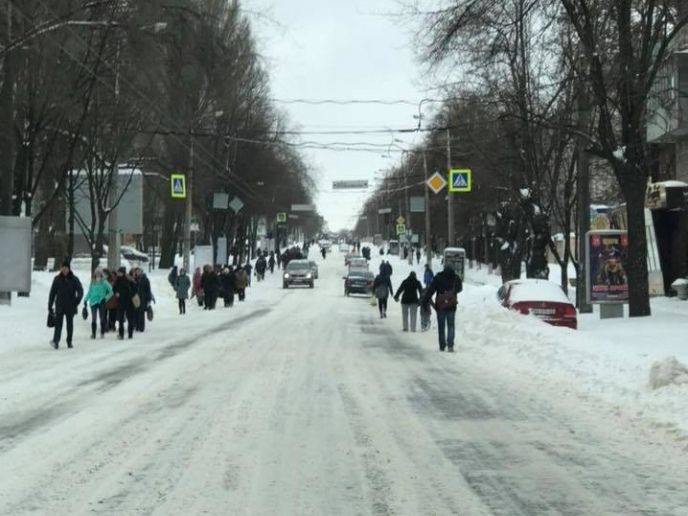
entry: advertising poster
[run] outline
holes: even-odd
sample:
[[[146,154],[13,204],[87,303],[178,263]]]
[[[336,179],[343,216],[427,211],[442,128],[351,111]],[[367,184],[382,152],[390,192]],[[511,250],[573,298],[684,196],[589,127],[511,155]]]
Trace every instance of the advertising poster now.
[[[614,230],[603,230],[599,231],[592,231],[586,234],[587,283],[588,303],[628,303],[628,285],[625,266],[628,254],[628,237],[626,231]]]

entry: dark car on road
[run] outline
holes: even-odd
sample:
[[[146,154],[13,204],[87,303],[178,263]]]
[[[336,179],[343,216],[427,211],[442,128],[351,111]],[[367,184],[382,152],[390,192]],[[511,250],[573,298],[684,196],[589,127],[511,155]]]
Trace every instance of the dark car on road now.
[[[361,269],[352,268],[344,278],[345,281],[344,292],[346,296],[354,293],[370,295],[373,289],[374,275],[373,273],[366,269],[359,268]]]
[[[292,285],[303,285],[314,289],[314,276],[309,260],[291,260],[289,263],[283,276],[283,288],[287,288]]]

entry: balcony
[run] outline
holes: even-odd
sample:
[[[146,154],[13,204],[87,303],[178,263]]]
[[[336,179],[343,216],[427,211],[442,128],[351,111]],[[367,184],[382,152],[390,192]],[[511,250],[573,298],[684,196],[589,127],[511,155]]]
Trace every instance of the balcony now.
[[[675,53],[660,70],[648,100],[647,142],[652,143],[675,143],[688,137],[688,49]]]

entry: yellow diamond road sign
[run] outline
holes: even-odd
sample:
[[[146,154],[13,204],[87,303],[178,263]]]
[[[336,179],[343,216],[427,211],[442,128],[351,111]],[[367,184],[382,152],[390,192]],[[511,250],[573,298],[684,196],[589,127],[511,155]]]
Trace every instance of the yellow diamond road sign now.
[[[443,190],[447,184],[446,180],[444,178],[439,172],[437,172],[428,179],[426,183],[428,187],[436,194],[437,194]]]
[[[405,224],[405,218],[403,216],[399,216],[396,220],[396,222],[398,225],[402,225]]]

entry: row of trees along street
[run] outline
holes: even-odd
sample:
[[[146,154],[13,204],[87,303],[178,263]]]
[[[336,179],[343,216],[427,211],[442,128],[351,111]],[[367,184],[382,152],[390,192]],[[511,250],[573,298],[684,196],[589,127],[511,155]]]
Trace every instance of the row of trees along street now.
[[[45,268],[50,256],[73,255],[75,226],[81,229],[92,251],[93,267],[99,262],[107,235],[106,218],[123,196],[115,181],[120,163],[144,170],[144,234],[141,244],[147,249],[160,243],[160,267],[170,267],[183,234],[184,205],[170,198],[169,174],[193,169],[193,211],[201,229],[199,239],[209,241],[220,234],[228,235],[228,247],[249,237],[255,241],[259,216],[274,222],[276,212],[287,211],[292,203],[312,203],[313,182],[305,161],[280,134],[288,128],[285,118],[270,101],[269,77],[257,54],[249,22],[237,0],[102,0],[94,2],[66,0],[0,1],[1,80],[0,93],[0,214],[31,216],[36,234],[35,268]],[[246,204],[238,216],[216,214],[208,201],[214,191],[236,195]],[[91,223],[84,222],[74,210],[74,192],[78,187],[90,192]],[[323,220],[315,214],[299,220],[307,234],[317,233]]]
[[[683,0],[437,0],[432,7],[411,7],[411,20],[420,26],[418,44],[433,79],[431,85],[447,99],[422,126],[424,138],[388,173],[361,213],[374,221],[379,206],[395,206],[398,198],[408,193],[423,195],[422,153],[426,154],[430,173],[447,170],[446,132],[450,134],[452,165],[474,169],[474,193],[455,197],[456,230],[452,244],[480,239],[478,249],[489,247],[488,258],[501,266],[504,281],[520,276],[524,259],[529,277],[541,277],[545,268],[544,251],[548,247],[562,266],[561,284],[566,288],[568,263],[579,268],[579,254],[566,237],[563,254],[557,250],[552,233],[578,233],[588,219],[588,173],[594,183],[607,171],[614,183],[606,201],[625,203],[630,247],[627,266],[631,316],[649,315],[647,248],[644,214],[646,185],[657,165],[645,140],[648,99],[657,94],[656,81],[688,21],[688,8]],[[435,240],[447,234],[447,205],[444,193],[431,199],[432,233]],[[358,232],[366,232],[366,220],[359,221]]]

